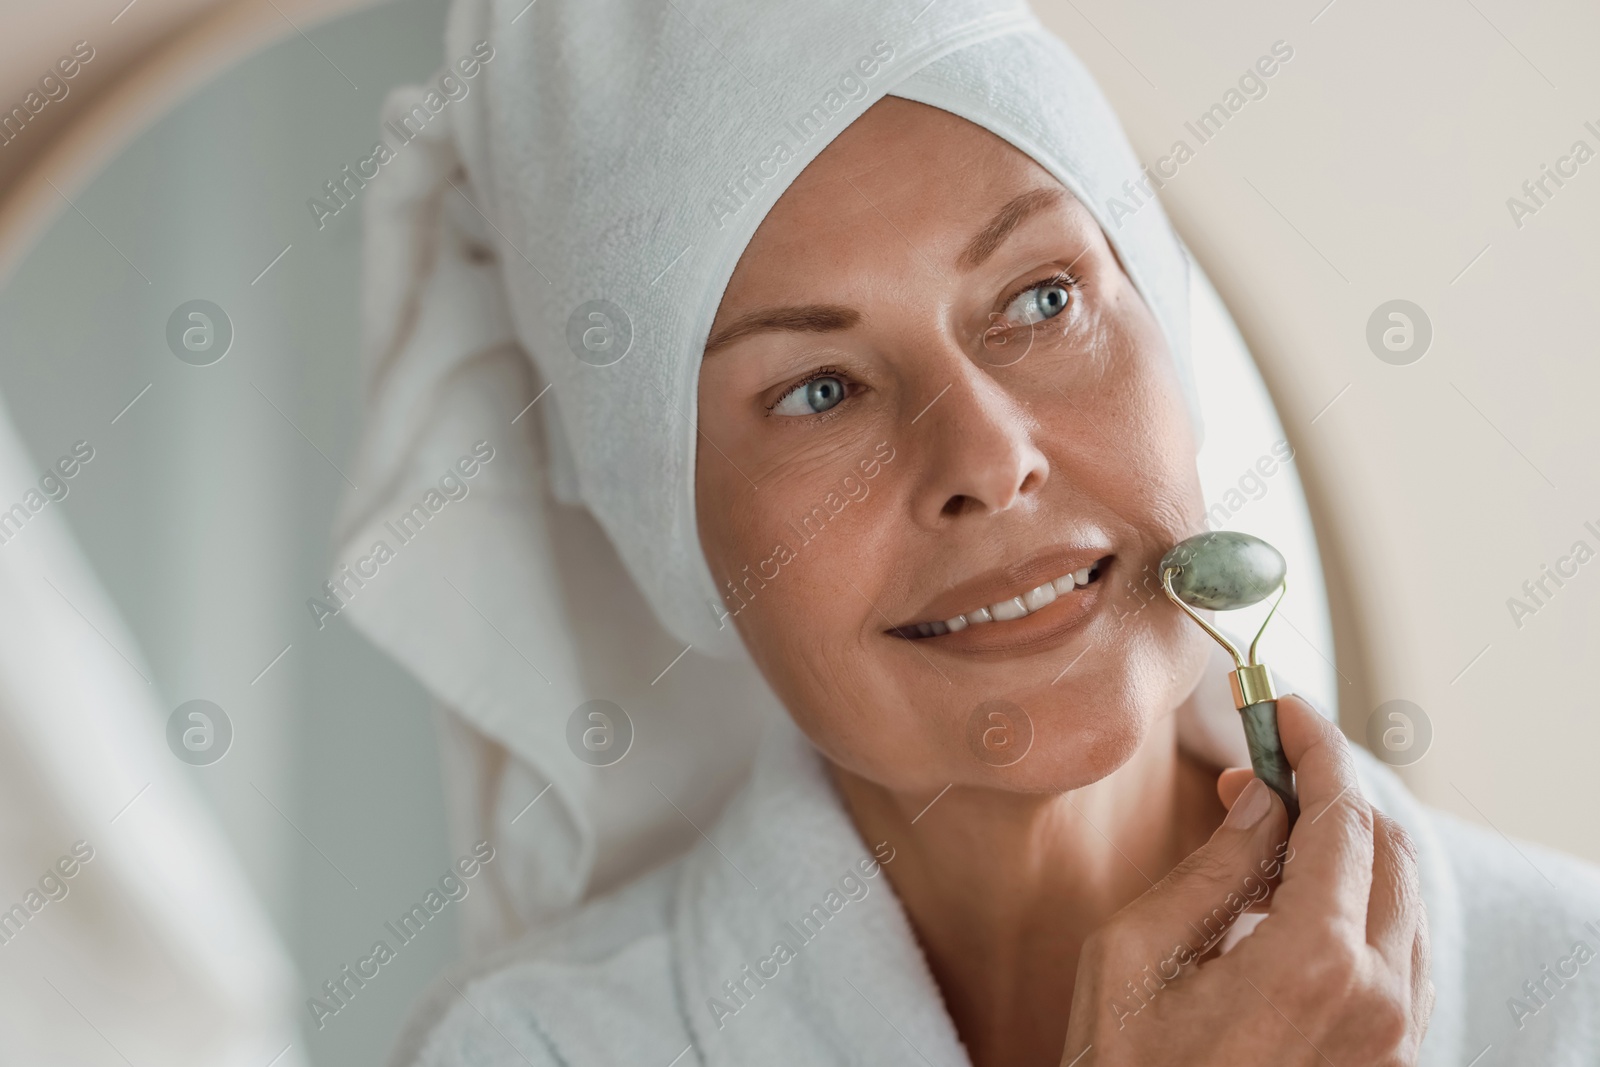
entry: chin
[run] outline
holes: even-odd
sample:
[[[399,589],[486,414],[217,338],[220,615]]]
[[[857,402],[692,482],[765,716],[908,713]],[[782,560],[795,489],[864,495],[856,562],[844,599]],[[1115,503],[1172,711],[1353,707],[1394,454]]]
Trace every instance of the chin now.
[[[1191,626],[1174,628],[1163,617],[1113,646],[1118,654],[1104,656],[1089,670],[1015,696],[1013,706],[1027,707],[1027,726],[1017,728],[1019,733],[1031,726],[1031,739],[1026,752],[1009,764],[991,756],[992,765],[985,765],[987,753],[969,748],[966,770],[956,781],[1027,793],[1059,793],[1080,788],[1107,777],[1129,762],[1152,738],[1171,739],[1174,712],[1202,680],[1209,656],[1203,635]]]
[[[1028,752],[1013,765],[982,769],[979,784],[1028,793],[1059,793],[1081,788],[1108,776],[1133,758],[1163,712],[1139,697],[1127,686],[1122,691],[1042,696],[1031,708],[1033,738]]]

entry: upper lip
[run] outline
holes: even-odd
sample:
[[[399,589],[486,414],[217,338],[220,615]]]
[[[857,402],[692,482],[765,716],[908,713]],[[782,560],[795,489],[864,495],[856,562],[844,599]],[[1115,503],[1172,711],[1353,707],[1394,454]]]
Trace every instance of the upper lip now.
[[[1092,566],[1110,554],[1108,547],[1056,546],[1041,551],[1023,560],[984,572],[947,589],[922,607],[914,618],[902,623],[901,627],[913,627],[919,623],[942,621],[1022,595],[1034,588],[1057,577]]]

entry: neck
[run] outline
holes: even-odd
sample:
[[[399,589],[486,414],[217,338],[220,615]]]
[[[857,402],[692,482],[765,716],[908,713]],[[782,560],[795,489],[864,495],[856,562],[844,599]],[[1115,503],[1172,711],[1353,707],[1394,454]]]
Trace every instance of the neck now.
[[[1158,721],[1131,760],[1096,782],[1063,794],[1028,794],[954,785],[929,808],[928,797],[899,794],[833,764],[832,775],[865,841],[892,840],[898,852],[893,866],[885,869],[913,926],[948,1009],[974,1063],[1056,1063],[1064,1040],[1078,957],[1084,940],[1114,913],[1141,895],[1209,837],[1225,813],[1214,791],[1215,773],[1179,753],[1173,715]]]

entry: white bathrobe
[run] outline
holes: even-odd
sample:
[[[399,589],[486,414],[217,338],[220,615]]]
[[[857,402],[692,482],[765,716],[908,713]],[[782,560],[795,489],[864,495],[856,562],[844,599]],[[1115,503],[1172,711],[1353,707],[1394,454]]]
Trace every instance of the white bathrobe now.
[[[417,1011],[392,1062],[420,1067],[610,1067],[621,1064],[655,1067],[850,1064],[959,1067],[970,1062],[879,858],[893,862],[893,846],[862,841],[826,774],[823,759],[790,721],[782,719],[763,740],[751,779],[694,849],[477,966],[473,973],[444,977]],[[1406,828],[1416,842],[1430,930],[1437,1002],[1420,1061],[1425,1067],[1572,1066],[1600,1064],[1600,869],[1542,847],[1509,839],[1420,805],[1386,765],[1355,749],[1362,793]]]

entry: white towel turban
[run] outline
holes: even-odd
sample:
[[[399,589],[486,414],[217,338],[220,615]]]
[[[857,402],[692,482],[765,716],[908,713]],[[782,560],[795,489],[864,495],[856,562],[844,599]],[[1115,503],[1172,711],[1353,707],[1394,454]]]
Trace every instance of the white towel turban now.
[[[1141,170],[1112,111],[1082,64],[1021,3],[1008,0],[538,0],[456,0],[445,39],[449,81],[391,93],[382,134],[390,149],[365,197],[364,359],[370,403],[355,477],[342,513],[337,606],[444,701],[531,768],[527,785],[554,784],[566,843],[528,874],[553,909],[577,900],[613,851],[680,818],[648,789],[619,800],[615,771],[573,759],[564,738],[569,714],[591,697],[621,702],[682,787],[738,777],[749,746],[719,739],[769,693],[753,675],[699,547],[694,500],[697,377],[702,350],[727,281],[758,224],[795,177],[839,132],[885,94],[921,102],[961,116],[1011,143],[1059,179],[1096,217],[1163,329],[1199,426],[1188,362],[1187,260],[1158,203],[1112,220],[1106,206]],[[643,683],[683,646],[732,664],[687,671],[697,693]],[[583,541],[554,499],[587,509],[616,552]],[[488,462],[427,495],[480,439],[496,451]],[[655,621],[628,617],[639,600],[677,642],[644,669]],[[431,527],[400,546],[392,519],[421,503]],[[458,482],[482,500],[444,507]],[[391,562],[369,552],[380,539],[394,552]],[[616,559],[627,575],[598,574]]]

